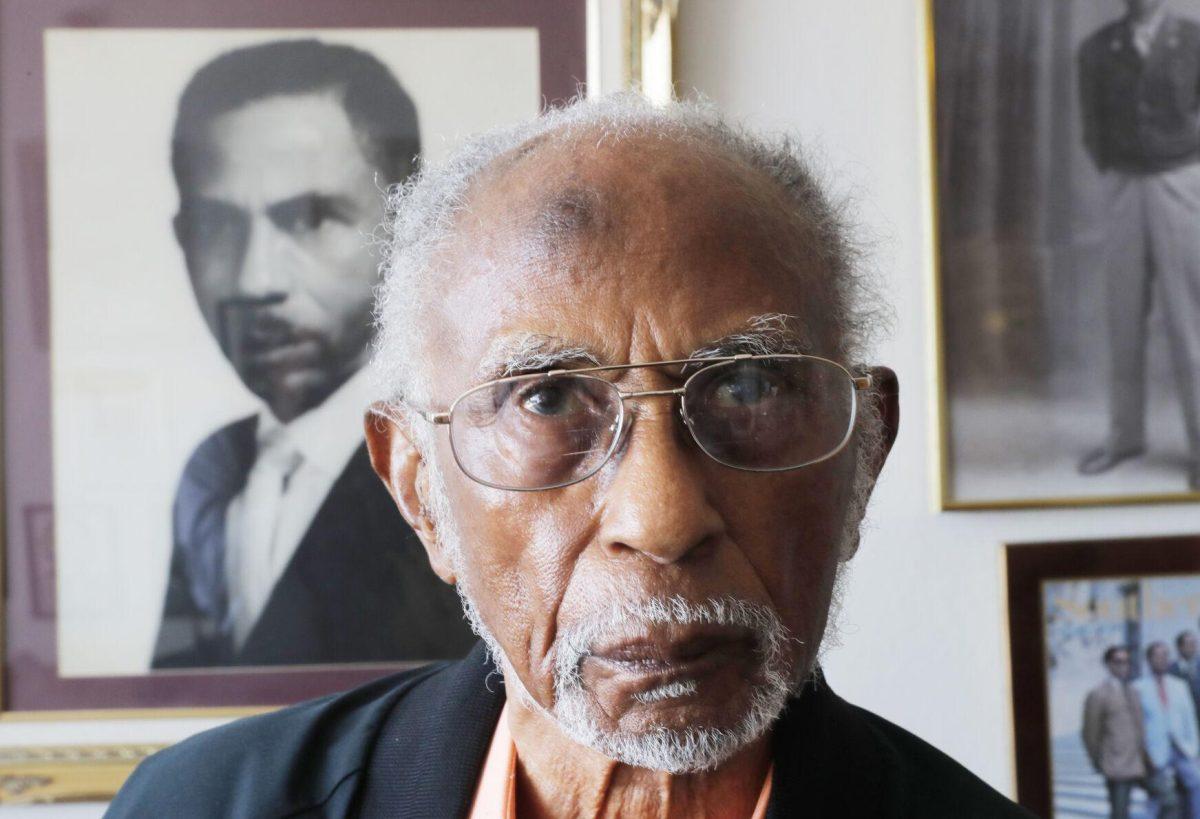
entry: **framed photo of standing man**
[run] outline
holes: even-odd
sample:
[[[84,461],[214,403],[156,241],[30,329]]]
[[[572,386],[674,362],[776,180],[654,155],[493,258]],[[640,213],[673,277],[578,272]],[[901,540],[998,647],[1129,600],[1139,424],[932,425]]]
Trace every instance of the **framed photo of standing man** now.
[[[935,140],[938,307],[943,507],[962,508],[1200,500],[1200,230],[1200,3],[1193,0],[1066,0],[1054,3],[994,0],[930,0],[933,64],[931,82]]]

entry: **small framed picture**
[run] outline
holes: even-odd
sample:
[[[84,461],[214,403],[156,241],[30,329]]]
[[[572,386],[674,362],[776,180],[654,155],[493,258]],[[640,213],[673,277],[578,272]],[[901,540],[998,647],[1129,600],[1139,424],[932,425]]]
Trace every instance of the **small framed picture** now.
[[[370,465],[362,436],[362,415],[373,396],[365,375],[386,191],[472,133],[534,117],[544,104],[574,96],[587,76],[585,2],[434,0],[213,0],[206,3],[16,0],[0,4],[0,180],[0,280],[3,297],[4,414],[3,655],[0,659],[0,720],[245,713],[342,689],[395,669],[465,654],[474,643],[454,590],[439,580]],[[104,796],[151,747],[118,745],[83,748],[7,749],[0,755],[0,801]]]
[[[941,500],[944,508],[963,509],[1200,501],[1200,251],[1200,130],[1200,0],[1173,0],[1013,3],[1006,0],[930,0],[930,85],[934,138],[937,315],[941,440]]]
[[[1006,549],[1012,685],[1018,801],[1041,817],[1121,816],[1143,819],[1170,814],[1172,807],[1200,799],[1200,537],[1195,536],[1009,545]]]

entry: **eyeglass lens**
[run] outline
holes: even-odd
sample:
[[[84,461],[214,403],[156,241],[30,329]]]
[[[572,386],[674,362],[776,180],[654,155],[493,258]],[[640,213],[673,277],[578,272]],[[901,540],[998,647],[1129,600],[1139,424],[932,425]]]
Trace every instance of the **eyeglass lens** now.
[[[582,480],[600,468],[615,447],[623,412],[621,396],[616,384],[593,375],[562,373],[551,376],[535,375],[485,384],[465,394],[455,405],[450,422],[451,444],[460,466],[473,480],[509,490],[552,488]],[[770,471],[796,468],[825,458],[841,447],[850,431],[854,412],[854,384],[845,370],[822,359],[777,357],[737,360],[714,365],[699,372],[687,382],[683,402],[686,421],[699,447],[713,459],[739,469]]]
[[[844,370],[832,363],[813,358],[775,358],[734,361],[716,365],[698,373],[688,384],[684,397],[685,413],[697,444],[711,457],[729,466],[756,471],[788,470],[823,459],[840,447],[852,423],[855,386]]]
[[[522,489],[548,488],[578,481],[595,471],[605,461],[614,442],[622,412],[620,395],[614,385],[602,379],[581,375],[566,374],[551,376],[538,375],[487,384],[463,396],[455,406],[451,419],[451,442],[456,458],[465,472],[478,481],[503,488]]]

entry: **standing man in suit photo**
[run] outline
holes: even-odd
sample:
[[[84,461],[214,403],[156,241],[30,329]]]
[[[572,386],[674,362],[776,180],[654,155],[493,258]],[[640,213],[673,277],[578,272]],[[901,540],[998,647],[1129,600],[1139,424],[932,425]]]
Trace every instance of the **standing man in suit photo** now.
[[[1196,713],[1189,688],[1184,682],[1169,673],[1171,662],[1170,651],[1166,643],[1157,640],[1149,645],[1146,652],[1148,672],[1133,683],[1143,715],[1145,751],[1149,769],[1146,781],[1147,790],[1159,805],[1159,819],[1187,816],[1193,819],[1200,819],[1200,769],[1196,766],[1200,748]]]
[[[1170,13],[1164,0],[1127,0],[1128,14],[1096,31],[1080,48],[1079,72],[1084,139],[1088,152],[1110,186],[1105,245],[1106,270],[1101,271],[1106,289],[1109,339],[1109,434],[1106,443],[1083,456],[1078,468],[1085,475],[1102,473],[1145,452],[1147,320],[1153,298],[1163,312],[1173,364],[1172,373],[1183,412],[1188,445],[1186,478],[1189,489],[1200,492],[1200,172],[1200,24]]]
[[[1084,707],[1082,735],[1083,742],[1094,769],[1104,777],[1110,805],[1110,819],[1128,819],[1132,791],[1135,785],[1141,785],[1146,773],[1143,751],[1143,718],[1137,694],[1129,686],[1132,667],[1129,648],[1113,645],[1104,652],[1103,660],[1107,673],[1105,679],[1088,693]]]
[[[154,668],[412,660],[459,657],[474,643],[452,588],[439,582],[415,537],[372,472],[359,430],[369,394],[364,371],[372,337],[371,311],[378,261],[369,250],[372,233],[383,218],[382,188],[406,180],[421,146],[415,105],[386,66],[366,51],[309,40],[269,42],[224,53],[200,68],[182,92],[173,131],[171,158],[180,204],[173,224],[200,312],[226,358],[262,409],[216,431],[197,447],[182,472],[173,509],[173,550],[163,618],[152,662]]]

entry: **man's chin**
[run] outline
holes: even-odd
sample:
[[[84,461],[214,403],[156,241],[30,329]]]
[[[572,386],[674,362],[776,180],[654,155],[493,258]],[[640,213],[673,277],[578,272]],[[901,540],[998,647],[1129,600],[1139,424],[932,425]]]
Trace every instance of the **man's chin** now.
[[[561,730],[573,740],[623,764],[678,774],[715,769],[764,735],[783,711],[791,689],[782,678],[771,678],[752,686],[744,682],[731,693],[724,686],[680,679],[642,690],[619,703],[608,699],[613,692],[589,691],[583,684],[560,691],[553,715]]]
[[[326,369],[315,366],[295,366],[267,369],[257,369],[242,373],[242,379],[248,389],[262,400],[279,419],[286,422],[320,405],[336,390],[337,384]]]
[[[751,693],[755,688],[747,681],[761,682],[752,651],[726,647],[686,661],[651,665],[643,663],[622,663],[595,656],[585,659],[580,668],[580,682],[586,695],[601,715],[620,715],[603,721],[602,728],[636,733],[663,729],[680,730],[697,726],[727,730],[734,728],[750,706]]]

